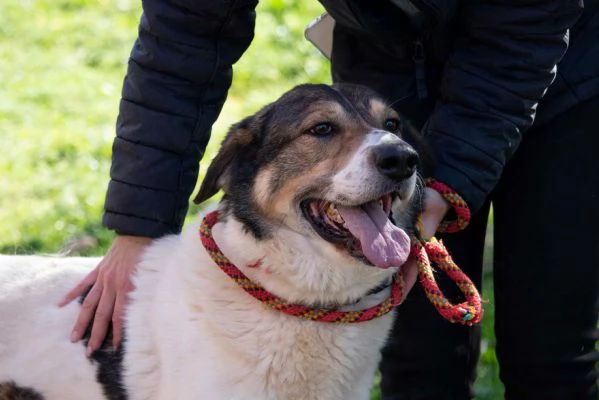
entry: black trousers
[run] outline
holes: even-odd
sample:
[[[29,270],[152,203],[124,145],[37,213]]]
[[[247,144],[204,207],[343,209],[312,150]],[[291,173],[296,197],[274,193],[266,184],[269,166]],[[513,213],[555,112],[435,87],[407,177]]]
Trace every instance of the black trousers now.
[[[494,271],[496,350],[506,399],[571,400],[597,400],[597,319],[599,311],[599,99],[579,105],[548,123],[528,131],[515,155],[505,169],[502,178],[491,197],[494,214]],[[426,299],[420,286],[416,285],[398,312],[398,317],[388,345],[383,351],[381,388],[384,400],[460,400],[474,397],[472,387],[479,355],[480,329],[451,324],[443,319]],[[476,214],[466,231],[442,237],[444,242],[460,267],[481,287],[483,247],[489,204]],[[451,298],[458,299],[454,285],[440,278],[440,284]]]

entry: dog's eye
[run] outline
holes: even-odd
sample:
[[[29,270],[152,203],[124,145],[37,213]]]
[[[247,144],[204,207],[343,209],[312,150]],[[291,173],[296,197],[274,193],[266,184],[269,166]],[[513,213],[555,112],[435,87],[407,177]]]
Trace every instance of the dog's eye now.
[[[308,130],[308,133],[317,136],[325,136],[331,134],[333,131],[333,126],[329,123],[323,122],[325,123],[320,123],[316,125]]]
[[[399,131],[399,129],[400,123],[398,119],[394,118],[390,118],[385,120],[384,125],[384,129],[391,132],[395,132]]]

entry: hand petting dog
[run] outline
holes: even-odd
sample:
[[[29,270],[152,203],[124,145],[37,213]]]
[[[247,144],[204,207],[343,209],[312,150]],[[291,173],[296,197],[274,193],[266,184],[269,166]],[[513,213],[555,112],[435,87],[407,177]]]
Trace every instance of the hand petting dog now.
[[[107,254],[97,266],[81,282],[65,295],[59,304],[60,308],[74,300],[84,296],[80,313],[71,334],[71,341],[76,342],[82,339],[87,329],[91,329],[91,335],[87,347],[86,353],[88,357],[99,348],[107,337],[110,325],[112,322],[112,343],[113,349],[117,348],[123,336],[123,318],[128,294],[134,287],[132,283],[132,276],[136,269],[141,255],[152,242],[151,238],[120,235],[115,238]]]

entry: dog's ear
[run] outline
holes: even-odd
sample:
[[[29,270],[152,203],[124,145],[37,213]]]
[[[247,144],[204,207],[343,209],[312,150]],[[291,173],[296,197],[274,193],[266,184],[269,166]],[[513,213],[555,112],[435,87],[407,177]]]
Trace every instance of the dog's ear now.
[[[251,116],[232,126],[226,136],[217,154],[208,168],[197,195],[194,200],[194,203],[199,204],[214,196],[220,189],[226,186],[227,176],[227,172],[236,155],[243,151],[243,149],[255,140],[256,134],[257,116]]]

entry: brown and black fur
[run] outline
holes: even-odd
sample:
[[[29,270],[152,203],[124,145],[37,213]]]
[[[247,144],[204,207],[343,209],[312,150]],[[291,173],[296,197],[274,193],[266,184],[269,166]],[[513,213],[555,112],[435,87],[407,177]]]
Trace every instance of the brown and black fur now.
[[[229,211],[235,215],[256,238],[268,237],[270,233],[268,226],[260,214],[254,191],[257,177],[265,175],[268,170],[269,192],[264,196],[281,198],[281,190],[295,180],[301,181],[306,172],[306,164],[326,164],[328,160],[339,160],[344,152],[351,153],[351,146],[360,139],[357,134],[367,126],[384,130],[383,122],[385,118],[396,118],[400,123],[396,134],[409,143],[421,154],[425,152],[424,142],[415,128],[388,106],[384,100],[373,91],[365,87],[351,84],[342,84],[330,86],[322,84],[305,84],[292,89],[275,102],[265,107],[255,114],[243,120],[232,127],[223,142],[220,150],[207,171],[204,181],[195,199],[195,203],[200,203],[213,196],[222,187],[224,191],[224,199],[235,199],[228,203]],[[297,199],[322,196],[317,187],[327,186],[314,184],[301,188],[294,187],[293,194]],[[321,122],[330,122],[339,130],[333,134],[320,137],[310,134],[310,128]],[[413,212],[408,213],[412,219],[412,226],[422,207],[422,191],[420,187],[413,201]],[[327,165],[332,172],[338,167],[332,162]],[[428,156],[419,158],[429,164]],[[418,166],[421,171],[424,167],[424,162]]]

